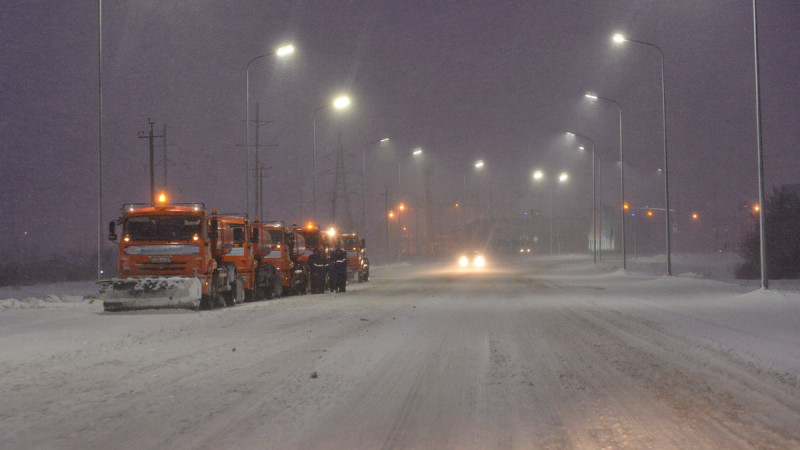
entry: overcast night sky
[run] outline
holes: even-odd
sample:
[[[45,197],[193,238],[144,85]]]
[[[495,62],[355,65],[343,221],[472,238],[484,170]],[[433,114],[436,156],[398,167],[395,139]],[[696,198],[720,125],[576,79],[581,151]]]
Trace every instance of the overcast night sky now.
[[[384,220],[384,190],[412,204],[423,196],[423,172],[433,170],[432,201],[443,213],[463,196],[464,185],[491,198],[499,217],[540,206],[530,176],[533,168],[570,171],[572,183],[565,208],[584,213],[591,202],[591,161],[563,136],[567,129],[595,140],[604,205],[619,205],[619,115],[613,104],[585,100],[587,90],[617,101],[622,107],[627,197],[637,206],[663,207],[663,149],[660,62],[656,49],[634,43],[614,44],[610,38],[615,31],[662,48],[664,54],[671,203],[680,224],[690,212],[700,212],[706,230],[731,228],[741,203],[757,200],[757,154],[752,1],[740,0],[383,1],[297,1],[121,0],[103,2],[103,95],[104,223],[117,217],[121,203],[149,201],[148,140],[138,138],[153,118],[158,135],[165,123],[168,131],[168,189],[174,201],[200,201],[223,212],[244,212],[245,70],[248,61],[291,41],[297,50],[287,61],[269,57],[253,63],[250,72],[251,121],[259,102],[261,120],[270,121],[259,128],[264,175],[266,218],[303,222],[311,217],[311,168],[313,112],[344,92],[354,101],[348,110],[321,109],[316,115],[319,217],[329,216],[338,134],[346,155],[349,199],[354,222],[361,223],[361,152],[367,151],[367,231],[377,239]],[[90,1],[5,0],[0,6],[0,180],[0,242],[4,253],[20,244],[35,257],[55,241],[64,249],[96,248],[98,183],[98,4]],[[757,3],[766,188],[799,182],[800,102],[800,1],[762,0]],[[162,184],[162,143],[156,140],[156,184]],[[478,157],[487,161],[485,171],[476,174],[469,165]],[[394,156],[399,162],[401,185],[397,192]],[[424,148],[424,159],[411,159],[414,147]],[[391,139],[390,147],[374,143],[385,136]]]

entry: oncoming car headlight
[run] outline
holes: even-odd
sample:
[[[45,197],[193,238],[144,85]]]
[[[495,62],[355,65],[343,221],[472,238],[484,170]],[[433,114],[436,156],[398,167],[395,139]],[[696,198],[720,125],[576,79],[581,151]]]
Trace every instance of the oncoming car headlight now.
[[[482,255],[478,255],[474,258],[473,263],[473,267],[481,268],[485,266],[485,260],[483,256]]]
[[[469,264],[469,260],[466,255],[462,255],[459,260],[458,262],[460,267],[467,267]]]

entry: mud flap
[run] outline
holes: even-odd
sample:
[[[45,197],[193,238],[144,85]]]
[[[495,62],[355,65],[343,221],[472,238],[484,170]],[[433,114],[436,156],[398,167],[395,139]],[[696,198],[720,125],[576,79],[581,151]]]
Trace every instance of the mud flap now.
[[[176,308],[198,310],[202,296],[202,281],[196,278],[174,277],[166,278],[126,279],[116,279],[111,282],[109,288],[105,290],[104,305],[104,311],[120,311],[150,309],[172,309]]]

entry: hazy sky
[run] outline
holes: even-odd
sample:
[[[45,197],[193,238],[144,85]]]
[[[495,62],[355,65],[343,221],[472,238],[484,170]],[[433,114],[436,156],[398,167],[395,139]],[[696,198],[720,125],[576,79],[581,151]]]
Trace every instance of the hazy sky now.
[[[511,1],[171,1],[103,1],[103,93],[104,223],[117,217],[120,204],[149,200],[148,144],[138,137],[152,117],[159,135],[165,123],[168,130],[168,189],[174,201],[202,201],[225,212],[244,211],[245,67],[250,59],[291,41],[298,51],[286,62],[267,57],[250,66],[251,121],[260,103],[260,139],[264,178],[266,218],[303,221],[311,217],[311,168],[313,111],[344,91],[354,100],[347,112],[325,108],[316,113],[319,217],[329,216],[338,133],[346,154],[348,191],[354,221],[361,222],[361,153],[367,149],[367,212],[370,231],[383,225],[384,189],[397,200],[395,156],[400,163],[400,197],[412,203],[423,196],[423,170],[433,169],[432,202],[443,210],[471,190],[491,197],[499,215],[539,206],[529,176],[535,167],[572,173],[571,209],[587,209],[591,161],[576,152],[562,135],[567,129],[594,139],[601,174],[603,202],[616,208],[619,190],[618,110],[608,102],[593,104],[582,97],[587,90],[618,101],[622,108],[626,168],[626,198],[636,199],[635,206],[663,206],[663,180],[656,170],[663,168],[660,63],[656,49],[632,43],[617,46],[609,39],[615,31],[658,46],[664,51],[671,199],[677,217],[699,210],[708,229],[729,227],[740,203],[757,199],[756,137],[752,2],[744,0]],[[26,239],[27,248],[42,255],[55,240],[71,248],[95,248],[97,232],[98,74],[98,14],[96,1],[10,0],[0,4],[0,179],[0,242],[6,250],[17,239]],[[758,4],[763,136],[767,188],[798,181],[800,28],[800,3],[795,0],[761,0]],[[157,140],[156,184],[162,184],[162,142]],[[474,173],[468,166],[479,157],[487,163],[484,173]],[[426,151],[424,162],[407,156],[418,145]],[[374,142],[388,135],[392,148],[381,148]]]

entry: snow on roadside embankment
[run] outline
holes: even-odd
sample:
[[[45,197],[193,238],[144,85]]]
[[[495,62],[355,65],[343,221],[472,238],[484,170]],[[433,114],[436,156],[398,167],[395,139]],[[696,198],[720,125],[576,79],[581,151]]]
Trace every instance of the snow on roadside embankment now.
[[[92,305],[99,305],[103,304],[98,299],[98,285],[93,281],[84,281],[81,282],[47,283],[25,286],[6,286],[0,287],[0,310],[15,309],[35,309],[69,307]]]

